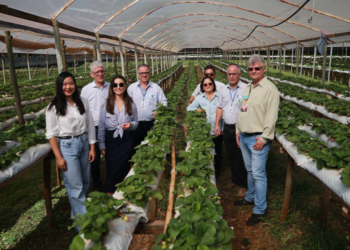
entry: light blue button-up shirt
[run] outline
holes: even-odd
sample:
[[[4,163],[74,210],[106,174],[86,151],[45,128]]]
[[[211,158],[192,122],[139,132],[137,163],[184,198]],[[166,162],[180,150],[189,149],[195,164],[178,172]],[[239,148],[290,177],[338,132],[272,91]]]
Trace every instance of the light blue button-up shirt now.
[[[187,107],[187,111],[193,111],[200,107],[204,109],[206,112],[207,116],[207,120],[211,125],[211,129],[210,134],[214,136],[214,132],[216,120],[216,113],[220,94],[217,92],[215,92],[213,97],[211,101],[206,97],[205,93],[203,93],[196,97],[194,101]],[[221,132],[222,130],[223,132],[224,125],[223,120],[221,120],[219,124]]]
[[[83,88],[81,92],[81,97],[85,98],[88,102],[91,110],[94,123],[95,126],[98,126],[99,122],[99,116],[102,105],[104,105],[107,99],[109,90],[110,83],[109,82],[105,82],[102,88],[99,88],[96,84],[94,80],[93,82],[89,84],[84,87]]]
[[[132,116],[129,116],[127,112],[125,112],[125,105],[119,113],[119,111],[116,103],[115,102],[114,110],[114,114],[111,114],[106,111],[106,105],[103,105],[100,111],[99,123],[98,132],[98,141],[100,149],[105,149],[105,138],[106,130],[112,131],[115,130],[114,135],[113,133],[113,138],[120,136],[122,139],[124,130],[121,126],[129,121],[131,124],[128,130],[129,131],[137,130],[136,129],[138,125],[138,115],[137,108],[134,102],[132,105]]]
[[[138,121],[150,121],[154,120],[153,115],[155,110],[157,109],[156,106],[158,103],[162,103],[165,106],[167,106],[167,100],[161,87],[154,83],[150,81],[145,91],[142,87],[139,81],[137,81],[129,86],[127,90],[128,94],[133,100],[137,107],[138,113]],[[140,103],[144,102],[143,107]]]

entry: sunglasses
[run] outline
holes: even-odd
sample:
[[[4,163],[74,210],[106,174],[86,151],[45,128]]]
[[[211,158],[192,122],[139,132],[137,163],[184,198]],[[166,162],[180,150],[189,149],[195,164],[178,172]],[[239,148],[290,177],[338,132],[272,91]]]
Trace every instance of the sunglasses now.
[[[248,71],[254,71],[252,70],[259,71],[264,67],[256,67],[252,68],[254,67],[250,67],[249,66]]]
[[[207,77],[211,77],[214,76],[214,73],[210,73],[212,74],[203,74]]]
[[[114,83],[112,86],[113,88],[117,88],[118,87],[118,83]],[[123,83],[119,83],[119,87],[122,88],[126,85]]]
[[[97,75],[98,74],[103,74],[107,71],[103,70],[99,70],[101,71],[93,72],[92,73]]]
[[[212,83],[207,83],[209,84],[204,83],[203,85],[204,87],[211,86],[214,84]]]

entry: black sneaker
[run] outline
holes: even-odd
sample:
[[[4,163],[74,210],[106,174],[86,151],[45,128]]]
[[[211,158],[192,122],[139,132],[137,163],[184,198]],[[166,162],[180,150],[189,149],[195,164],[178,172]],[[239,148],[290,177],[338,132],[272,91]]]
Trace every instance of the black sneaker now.
[[[235,207],[236,206],[249,205],[254,205],[254,202],[249,202],[244,199],[242,200],[241,200],[234,202]]]
[[[262,214],[255,214],[253,213],[250,218],[246,221],[246,225],[251,226],[258,224],[260,222],[261,222],[262,217],[264,217],[266,213]]]

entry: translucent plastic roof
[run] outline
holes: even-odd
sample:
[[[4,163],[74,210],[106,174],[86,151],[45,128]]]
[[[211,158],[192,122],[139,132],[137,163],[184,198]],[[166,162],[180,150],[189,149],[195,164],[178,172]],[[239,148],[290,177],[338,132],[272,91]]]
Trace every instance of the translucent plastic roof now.
[[[293,14],[306,1],[296,0],[221,0],[199,1],[163,0],[117,0],[103,1],[81,0],[37,0],[33,1],[21,0],[1,0],[2,4],[16,10],[21,11],[50,20],[54,18],[60,23],[86,31],[97,32],[102,35],[120,38],[132,44],[124,44],[132,49],[135,42],[139,45],[138,49],[143,51],[143,47],[159,50],[168,50],[176,52],[184,48],[217,47],[226,50],[256,48],[264,49],[268,46],[276,49],[281,43],[285,49],[295,48],[297,39],[302,46],[315,46],[322,32],[329,37],[329,43],[338,46],[342,46],[341,42],[350,42],[350,0],[311,0],[293,17],[279,26],[272,28],[262,27],[278,24]],[[17,17],[9,18],[5,11],[1,11],[0,20],[28,26],[52,32],[52,27],[46,24],[33,22]],[[70,32],[70,35],[84,37],[94,41],[95,37],[83,35],[78,32]],[[100,40],[118,46],[118,40],[104,38]],[[247,40],[241,42],[252,30],[256,25],[260,25]],[[68,35],[68,31],[61,31]]]

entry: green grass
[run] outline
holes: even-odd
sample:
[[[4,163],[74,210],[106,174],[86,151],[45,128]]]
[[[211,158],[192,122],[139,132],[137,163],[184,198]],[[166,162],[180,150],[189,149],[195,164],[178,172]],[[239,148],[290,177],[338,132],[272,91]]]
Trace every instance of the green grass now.
[[[270,230],[271,238],[275,240],[280,249],[347,249],[349,242],[347,239],[348,233],[346,222],[342,216],[340,209],[342,205],[340,198],[336,197],[332,197],[328,215],[329,223],[327,227],[320,222],[321,205],[323,193],[323,188],[318,181],[304,170],[297,166],[294,167],[293,178],[292,193],[289,211],[285,223],[281,224],[279,221],[283,202],[286,169],[287,155],[278,153],[279,146],[275,145],[270,153],[267,165],[268,181],[268,215],[265,219],[263,226],[268,226]]]

